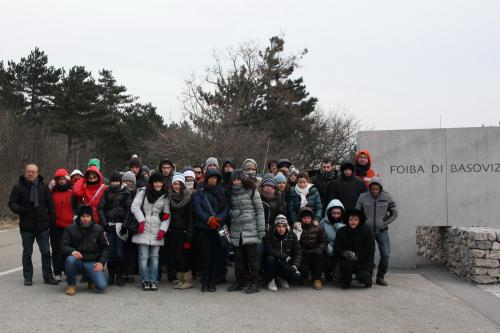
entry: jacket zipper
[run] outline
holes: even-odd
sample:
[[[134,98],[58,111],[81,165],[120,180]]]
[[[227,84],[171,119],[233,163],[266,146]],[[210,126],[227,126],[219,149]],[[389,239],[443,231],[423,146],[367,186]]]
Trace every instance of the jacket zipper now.
[[[374,206],[373,221],[373,228],[375,234],[376,232],[376,205],[377,201],[375,199],[374,202]]]

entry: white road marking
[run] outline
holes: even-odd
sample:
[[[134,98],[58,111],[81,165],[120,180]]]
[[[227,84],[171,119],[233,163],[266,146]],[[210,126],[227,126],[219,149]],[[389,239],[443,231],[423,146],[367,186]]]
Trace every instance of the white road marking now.
[[[14,228],[16,229],[12,229],[0,230],[0,234],[1,233],[12,231],[18,230],[20,228]]]
[[[2,272],[0,272],[0,276],[2,276],[7,275],[21,270],[24,268],[21,266],[13,269],[12,269]]]

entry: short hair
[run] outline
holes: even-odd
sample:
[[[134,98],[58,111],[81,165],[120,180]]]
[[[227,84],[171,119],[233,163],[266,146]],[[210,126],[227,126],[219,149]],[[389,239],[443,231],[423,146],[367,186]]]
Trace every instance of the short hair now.
[[[332,164],[333,166],[333,162],[332,159],[328,158],[324,158],[321,163],[324,164]]]
[[[300,172],[297,176],[297,180],[301,178],[304,178],[309,182],[310,179],[308,175],[306,174],[308,173]]]

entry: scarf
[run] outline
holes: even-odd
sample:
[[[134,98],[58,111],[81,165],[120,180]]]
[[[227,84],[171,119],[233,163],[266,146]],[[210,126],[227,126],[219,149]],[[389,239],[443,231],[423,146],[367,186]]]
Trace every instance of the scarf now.
[[[355,168],[355,174],[358,176],[366,176],[371,166],[371,164],[369,161],[366,165],[362,165],[357,162],[356,161]]]
[[[158,200],[159,198],[165,194],[165,191],[163,190],[157,191],[153,188],[152,187],[148,187],[146,190],[146,196],[149,203],[152,204]]]
[[[186,181],[185,184],[186,188],[192,190],[194,189],[194,181]]]
[[[310,184],[308,184],[305,189],[301,189],[298,185],[295,186],[295,190],[296,192],[301,198],[300,208],[305,207],[307,204],[307,196],[309,193],[310,188],[314,185]]]
[[[192,192],[191,190],[187,189],[186,189],[182,191],[178,193],[177,193],[169,189],[170,205],[171,207],[176,208],[180,208],[185,206],[191,200]]]
[[[38,189],[39,179],[37,178],[32,182],[31,182],[26,179],[26,181],[30,186],[30,202],[34,203],[33,204],[33,207],[37,208],[39,206]]]
[[[64,185],[60,185],[56,183],[56,184],[53,189],[55,191],[60,192],[64,192],[71,189],[72,188],[72,184],[69,182]]]

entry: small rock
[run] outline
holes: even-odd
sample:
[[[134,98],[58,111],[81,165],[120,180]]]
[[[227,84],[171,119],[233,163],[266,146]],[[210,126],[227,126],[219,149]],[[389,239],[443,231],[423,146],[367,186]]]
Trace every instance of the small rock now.
[[[496,268],[500,266],[500,265],[498,260],[486,259],[475,258],[473,262],[474,266],[479,267]]]
[[[469,250],[469,257],[476,258],[484,258],[486,253],[486,251],[477,249],[473,249]]]
[[[490,251],[489,254],[489,259],[500,260],[500,251]]]
[[[487,269],[487,272],[488,276],[495,277],[500,277],[500,269],[496,268],[494,269]]]
[[[491,250],[495,251],[500,250],[500,242],[493,242],[492,245]]]
[[[475,244],[476,248],[484,250],[488,250],[491,249],[492,245],[492,242],[487,240],[479,240],[481,241],[476,241]]]
[[[495,277],[482,275],[478,276],[472,276],[471,279],[473,281],[480,284],[486,284],[495,283],[499,280]]]

